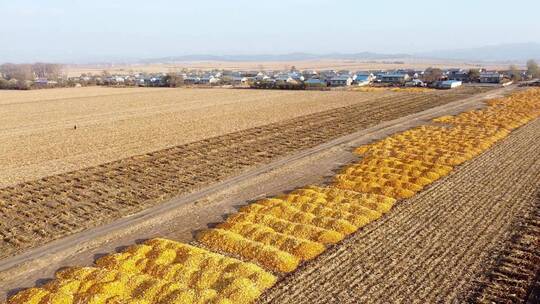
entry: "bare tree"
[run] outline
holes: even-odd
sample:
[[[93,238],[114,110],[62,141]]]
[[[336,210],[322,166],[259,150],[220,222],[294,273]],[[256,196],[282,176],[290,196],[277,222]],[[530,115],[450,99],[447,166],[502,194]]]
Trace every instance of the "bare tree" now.
[[[521,81],[521,73],[519,69],[515,65],[511,65],[509,68],[509,73],[512,81]]]
[[[170,87],[177,87],[182,85],[183,83],[183,77],[177,73],[175,72],[171,73],[167,73],[167,74],[164,78],[165,84]]]
[[[468,73],[469,80],[472,82],[478,82],[480,78],[480,70],[478,69],[470,69]]]
[[[442,76],[443,76],[443,72],[441,69],[437,68],[431,68],[431,67],[427,69],[426,68],[423,78],[426,83],[432,83],[441,80]]]
[[[32,70],[32,66],[28,64],[14,64],[6,63],[8,64],[3,64],[0,68],[1,73],[5,75],[7,79],[14,79],[19,81],[34,80],[34,74]]]
[[[36,77],[43,78],[55,79],[59,78],[61,73],[62,65],[57,64],[45,63],[36,63],[32,65],[32,70]]]
[[[527,61],[527,74],[534,78],[539,78],[540,76],[540,70],[538,64],[535,60],[532,59]]]

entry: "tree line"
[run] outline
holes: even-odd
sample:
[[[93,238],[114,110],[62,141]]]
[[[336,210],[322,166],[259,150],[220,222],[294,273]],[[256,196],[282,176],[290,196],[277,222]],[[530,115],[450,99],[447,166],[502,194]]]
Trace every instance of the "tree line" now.
[[[5,63],[5,64],[0,65],[0,89],[29,89],[33,81],[37,78],[42,78],[51,80],[55,80],[61,78],[62,65],[58,64],[48,63],[20,64]]]

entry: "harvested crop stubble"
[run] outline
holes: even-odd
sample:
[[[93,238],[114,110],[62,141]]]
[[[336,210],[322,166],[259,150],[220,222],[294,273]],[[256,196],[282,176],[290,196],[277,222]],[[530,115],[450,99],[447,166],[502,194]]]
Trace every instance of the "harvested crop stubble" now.
[[[528,297],[527,303],[537,303],[540,296],[539,290],[540,256],[540,252],[538,249],[540,246],[540,201],[537,196],[536,204],[532,212],[528,216],[522,217],[512,231],[512,236],[509,241],[491,255],[491,259],[495,262],[489,271],[475,282],[472,292],[467,298],[467,302],[486,303],[512,303],[521,302]]]
[[[8,304],[23,303],[192,303],[251,303],[266,289],[272,286],[276,280],[274,276],[254,264],[244,262],[199,248],[165,239],[152,239],[143,244],[129,247],[124,252],[107,255],[97,260],[96,267],[76,267],[60,270],[56,275],[56,279],[39,288],[31,288],[21,292],[9,299]]]

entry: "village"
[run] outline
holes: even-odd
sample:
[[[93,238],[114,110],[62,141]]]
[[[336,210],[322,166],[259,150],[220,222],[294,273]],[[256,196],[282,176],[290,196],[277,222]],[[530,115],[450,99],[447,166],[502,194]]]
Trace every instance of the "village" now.
[[[19,65],[0,66],[0,89],[32,89],[62,87],[101,86],[126,87],[212,87],[235,88],[313,90],[327,90],[343,88],[354,86],[391,87],[427,87],[439,89],[449,89],[458,87],[464,84],[491,85],[497,85],[531,79],[538,77],[529,70],[522,70],[512,67],[506,70],[493,71],[482,68],[474,69],[451,68],[445,69],[434,68],[420,69],[370,70],[361,71],[339,70],[299,70],[293,66],[288,69],[278,70],[242,70],[238,71],[228,70],[194,70],[184,69],[178,71],[154,73],[132,72],[125,72],[112,74],[106,71],[96,74],[84,73],[78,76],[67,77],[60,72],[57,65],[50,65],[55,68],[43,69],[42,66],[49,67],[44,63],[39,70],[30,65],[25,65],[25,72],[21,74]],[[48,69],[53,72],[47,73]]]
[[[264,89],[317,89],[321,90],[342,87],[357,86],[428,87],[446,89],[454,88],[466,83],[502,84],[518,79],[528,79],[527,71],[518,71],[519,75],[513,75],[517,72],[507,71],[488,71],[484,69],[468,70],[456,68],[443,70],[430,68],[423,70],[406,69],[365,71],[333,70],[297,70],[294,66],[287,70],[275,71],[271,70],[263,71],[252,70],[246,71],[215,70],[211,71],[187,71],[176,73],[159,73],[151,74],[137,73],[125,75],[83,75],[69,79],[70,82],[84,84],[93,83],[97,85],[116,86],[171,87],[187,86],[194,87],[206,87],[210,86]]]

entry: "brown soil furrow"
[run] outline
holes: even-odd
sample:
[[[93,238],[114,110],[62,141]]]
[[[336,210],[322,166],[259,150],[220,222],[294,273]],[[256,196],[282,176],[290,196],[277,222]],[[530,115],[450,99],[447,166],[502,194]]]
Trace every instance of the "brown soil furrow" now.
[[[449,249],[440,256],[448,256],[451,254],[455,255],[457,262],[456,260],[453,265],[457,269],[454,277],[459,278],[466,276],[469,269],[474,269],[476,262],[485,256],[485,252],[480,253],[476,256],[468,255],[468,249],[478,243],[486,243],[487,239],[480,239],[485,237],[488,235],[496,234],[500,231],[488,231],[490,227],[483,225],[483,229],[477,229],[479,234],[476,238],[469,236],[470,240],[460,242],[460,246],[448,246]],[[431,292],[438,287],[433,282],[439,282],[443,279],[442,274],[435,271],[429,271],[427,276],[425,276],[423,280],[419,280],[418,284],[423,287],[418,295],[419,298],[424,297],[428,300]],[[454,285],[462,285],[464,281],[456,280],[453,282],[449,281],[448,284],[452,284],[445,292],[437,295],[437,298],[455,296],[452,292],[460,287]],[[501,208],[492,220],[498,222],[504,220],[508,211]],[[482,216],[490,214],[485,213],[477,216],[478,221],[476,222],[474,226],[482,226],[484,219]],[[440,259],[437,264],[426,265],[426,267],[431,267],[433,270],[441,267],[440,263],[444,263],[447,261]],[[512,214],[517,213],[519,207],[515,206],[507,206]]]
[[[372,224],[306,265],[299,271],[286,277],[264,296],[260,303],[332,303],[357,303],[361,302],[378,303],[404,303],[464,302],[463,296],[474,282],[488,270],[486,260],[491,258],[494,249],[508,241],[514,226],[514,221],[530,214],[537,203],[540,186],[540,157],[537,152],[540,148],[540,120],[536,120],[516,131],[507,138],[477,158],[457,168],[454,173],[434,184],[416,197],[402,202],[383,219]],[[517,271],[518,259],[511,259],[512,263],[506,260],[498,278],[506,279],[508,275]],[[518,248],[529,250],[535,247],[527,243]],[[484,288],[495,293],[501,290],[497,288]],[[488,297],[498,303],[503,298]],[[528,256],[515,249],[517,256]]]
[[[378,98],[371,101],[308,115],[289,120],[206,139],[77,171],[65,173],[0,189],[0,221],[6,224],[0,227],[0,258],[6,257],[25,249],[91,227],[109,222],[119,217],[134,213],[180,194],[190,192],[240,172],[254,165],[260,165],[293,152],[312,147],[340,136],[389,120],[437,106],[477,93],[476,89],[465,89],[451,92],[435,92],[424,94],[410,94]]]
[[[507,200],[505,202],[507,210],[511,210],[510,213],[521,214],[530,212],[530,206],[523,207],[523,210],[514,210],[520,208],[512,204],[511,198],[522,196],[522,199],[530,202],[534,202],[534,196],[528,195],[523,195],[524,191],[526,193],[532,194],[530,190],[526,186],[519,189],[519,187],[515,187],[516,191],[506,193],[505,196]],[[498,244],[502,244],[508,240],[508,234],[514,230],[512,221],[510,221],[498,231],[493,227],[487,227],[488,231],[484,233],[483,238],[487,238],[489,240],[479,240],[476,242],[494,242],[495,238],[491,237],[494,235],[499,235]],[[486,269],[487,264],[486,260],[492,259],[492,253],[488,250],[484,250],[483,252],[474,258],[469,256],[469,263],[461,267],[463,275],[467,274],[467,271],[475,267],[479,269]],[[448,293],[442,296],[453,298],[460,297],[459,292],[460,292],[468,288],[466,284],[470,284],[470,281],[466,281],[456,280],[453,287],[448,289]],[[499,215],[499,218],[494,221],[505,222],[508,218],[506,210],[502,210]],[[536,173],[536,179],[540,178],[538,175],[538,168],[537,166],[529,171],[531,177]],[[533,172],[532,170],[537,170],[537,172]],[[527,173],[525,170],[522,174]],[[501,245],[497,245],[496,248]],[[463,253],[465,256],[466,252]]]
[[[456,261],[462,264],[469,262],[467,259],[467,248],[480,241],[480,238],[491,234],[485,232],[492,227],[481,225],[485,218],[489,215],[489,210],[483,209],[477,209],[473,204],[469,204],[470,208],[467,210],[462,210],[461,213],[466,214],[471,213],[474,217],[474,222],[467,225],[466,221],[455,222],[447,222],[438,229],[437,235],[440,240],[444,240],[444,236],[447,234],[449,229],[455,230],[458,226],[458,233],[464,236],[457,246],[454,244],[449,245],[438,243],[436,247],[429,247],[428,251],[420,253],[420,255],[429,257],[427,263],[421,266],[430,269],[437,269],[444,260],[437,258],[447,256],[451,253],[457,257]],[[424,292],[431,290],[435,287],[429,285],[437,281],[441,274],[433,271],[427,271],[419,275],[415,283],[423,288]],[[494,221],[501,220],[507,211],[507,209],[500,208],[496,214],[493,214]],[[477,234],[468,235],[464,233],[465,229],[478,230]],[[506,207],[511,209],[510,213],[514,213],[518,207],[517,205],[511,205]],[[488,199],[488,195],[475,197],[479,200]],[[465,271],[468,267],[463,267],[456,265],[460,270]],[[419,294],[419,297],[428,297],[428,294]],[[514,192],[519,192],[520,189],[516,187]],[[499,184],[494,187],[500,187],[504,185]],[[505,170],[510,168],[500,168],[500,170]],[[457,277],[462,276],[459,273]],[[512,155],[507,156],[512,158]],[[483,212],[476,212],[480,210]]]
[[[469,302],[495,303],[502,303],[523,302],[528,297],[530,301],[540,295],[534,285],[540,274],[540,253],[538,249],[540,245],[540,193],[530,199],[536,200],[536,205],[530,215],[518,220],[513,229],[510,241],[493,251],[486,263],[492,267],[486,273],[473,283],[470,289],[461,295],[465,299]]]

